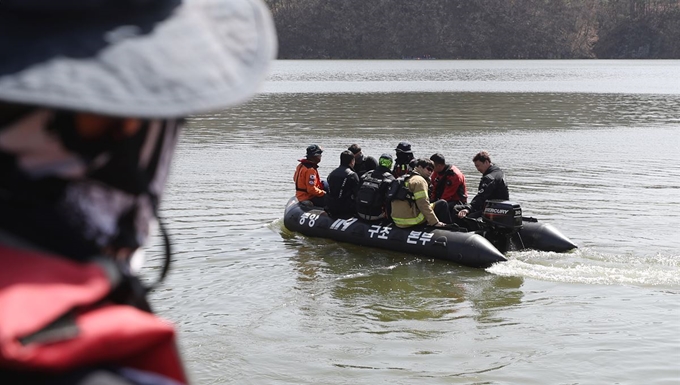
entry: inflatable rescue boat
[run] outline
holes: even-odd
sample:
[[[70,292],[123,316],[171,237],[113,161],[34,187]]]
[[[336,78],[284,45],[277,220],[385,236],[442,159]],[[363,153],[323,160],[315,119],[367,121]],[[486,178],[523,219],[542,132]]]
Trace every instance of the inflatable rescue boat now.
[[[370,222],[354,217],[348,219],[332,218],[322,208],[302,205],[294,197],[289,200],[284,213],[284,224],[287,229],[309,236],[326,238],[349,243],[420,255],[426,257],[451,261],[462,265],[479,268],[488,267],[497,262],[507,261],[503,253],[528,249],[558,252],[564,252],[577,248],[575,244],[554,227],[549,224],[540,222],[534,218],[523,217],[519,204],[508,201],[488,201],[482,217],[477,219],[466,218],[458,223],[447,227],[417,226],[404,229],[395,226],[389,218],[381,221]]]

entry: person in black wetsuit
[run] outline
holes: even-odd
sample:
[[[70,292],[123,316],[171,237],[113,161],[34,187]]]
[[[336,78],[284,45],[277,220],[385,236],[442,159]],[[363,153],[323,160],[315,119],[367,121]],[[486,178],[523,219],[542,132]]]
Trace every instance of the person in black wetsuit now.
[[[370,171],[375,170],[377,166],[377,162],[375,158],[368,156],[364,155],[361,148],[358,144],[353,144],[347,149],[353,153],[355,159],[355,163],[353,167],[354,171],[361,177],[361,176]]]
[[[347,149],[340,154],[340,166],[331,172],[328,176],[327,180],[329,187],[329,191],[326,195],[326,205],[325,210],[331,217],[338,218],[349,218],[355,215],[356,211],[355,197],[359,186],[359,178],[357,174],[352,168],[355,162],[354,154]]]
[[[499,167],[492,163],[488,151],[482,151],[474,156],[473,161],[477,170],[482,173],[482,177],[480,181],[477,195],[472,199],[471,203],[458,212],[458,217],[461,218],[467,217],[476,218],[481,216],[484,208],[486,200],[494,199],[509,200],[509,193],[504,173]]]

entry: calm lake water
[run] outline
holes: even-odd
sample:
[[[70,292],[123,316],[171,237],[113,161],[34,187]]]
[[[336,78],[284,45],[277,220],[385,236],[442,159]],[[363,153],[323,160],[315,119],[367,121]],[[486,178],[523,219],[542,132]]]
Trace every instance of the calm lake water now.
[[[160,314],[177,324],[185,360],[196,384],[680,384],[680,111],[680,61],[431,61],[279,61],[274,64],[270,78],[254,101],[231,110],[191,118],[176,157],[162,210],[174,243],[175,261],[169,279],[151,298]],[[511,197],[529,215],[553,224],[581,247],[573,253],[525,252],[509,254],[509,262],[478,270],[410,255],[357,247],[288,232],[282,225],[284,205],[294,193],[292,173],[307,144],[317,143],[326,149],[319,171],[324,178],[339,162],[339,153],[355,141],[372,157],[389,152],[402,140],[411,141],[416,157],[441,152],[464,172],[472,196],[480,178],[470,158],[484,148],[506,173]],[[159,239],[150,246],[145,274],[156,274],[161,256]]]

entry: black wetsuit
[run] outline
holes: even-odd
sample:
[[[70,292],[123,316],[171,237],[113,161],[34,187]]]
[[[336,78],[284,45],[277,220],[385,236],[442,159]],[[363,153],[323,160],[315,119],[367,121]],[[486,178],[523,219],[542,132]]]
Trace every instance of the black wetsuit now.
[[[491,164],[490,166],[483,175],[480,181],[477,194],[473,199],[468,207],[470,211],[467,217],[477,217],[481,216],[486,201],[492,199],[509,200],[509,192],[504,173],[498,166]]]
[[[332,217],[341,218],[348,218],[354,216],[356,209],[355,199],[356,193],[359,187],[359,176],[349,166],[340,166],[329,174],[327,180],[330,190],[326,195],[326,206],[325,211],[329,213]]]
[[[361,159],[355,159],[354,171],[361,177],[365,173],[376,169],[377,165],[376,159],[370,156],[366,156],[362,154]]]

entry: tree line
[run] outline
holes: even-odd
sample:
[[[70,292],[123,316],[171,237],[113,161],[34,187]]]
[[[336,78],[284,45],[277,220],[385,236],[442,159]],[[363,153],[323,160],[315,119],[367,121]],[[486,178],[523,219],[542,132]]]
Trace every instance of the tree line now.
[[[265,0],[273,14],[279,38],[279,59],[390,59],[413,58],[463,59],[557,59],[592,58],[680,58],[680,0]]]

